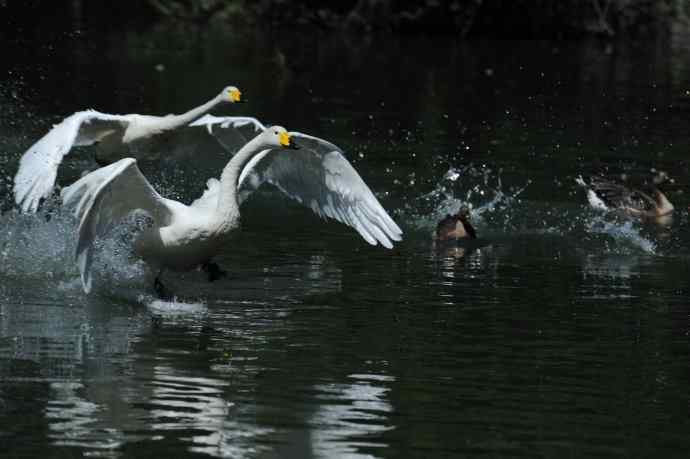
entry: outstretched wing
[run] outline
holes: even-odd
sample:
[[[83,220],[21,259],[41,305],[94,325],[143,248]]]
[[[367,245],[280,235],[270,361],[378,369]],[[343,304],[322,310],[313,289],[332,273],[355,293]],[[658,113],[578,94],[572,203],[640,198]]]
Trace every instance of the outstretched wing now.
[[[105,234],[125,217],[135,210],[142,210],[154,218],[159,225],[168,224],[171,218],[171,212],[164,199],[153,188],[142,174],[136,164],[136,160],[132,158],[126,158],[88,174],[70,186],[63,189],[61,193],[64,206],[74,207],[76,216],[79,220],[79,234],[76,255],[84,289],[88,294],[91,288],[91,279],[90,270],[93,254],[93,246],[96,238]]]
[[[295,151],[277,150],[267,150],[256,155],[243,169],[239,182],[239,194],[241,202],[263,183],[268,182],[274,185],[290,197],[310,208],[320,216],[333,218],[354,228],[369,243],[373,245],[379,243],[385,247],[392,248],[392,241],[401,241],[402,231],[383,208],[364,181],[344,156],[342,150],[325,140],[299,133],[289,133],[301,149]]]
[[[218,141],[225,150],[234,154],[236,152],[249,141],[255,137],[265,129],[264,125],[255,118],[251,117],[218,117],[208,114],[189,124],[190,127],[199,127],[204,129]]]
[[[48,133],[29,148],[21,158],[19,168],[14,180],[15,201],[24,212],[35,212],[42,198],[46,198],[51,194],[55,181],[58,167],[64,156],[68,154],[73,146],[80,146],[91,145],[107,135],[116,131],[125,129],[128,122],[126,116],[104,114],[91,110],[74,113],[52,128]]]
[[[619,208],[628,209],[647,210],[655,208],[655,202],[652,197],[640,190],[628,187],[604,178],[595,176],[590,178],[589,185],[580,177],[575,181],[580,185],[586,188],[588,193],[588,199],[592,207],[603,209],[612,209]]]

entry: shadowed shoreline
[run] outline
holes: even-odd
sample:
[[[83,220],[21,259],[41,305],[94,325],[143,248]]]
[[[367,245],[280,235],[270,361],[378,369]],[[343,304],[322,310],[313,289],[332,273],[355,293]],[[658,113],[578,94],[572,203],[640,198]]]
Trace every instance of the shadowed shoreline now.
[[[445,0],[431,1],[409,0],[344,0],[327,4],[310,0],[285,1],[269,0],[254,2],[243,0],[209,0],[205,1],[175,0],[120,0],[116,6],[88,0],[60,0],[47,4],[35,1],[17,2],[0,1],[0,16],[5,29],[28,30],[45,27],[45,20],[69,25],[75,29],[96,24],[100,27],[113,28],[137,26],[147,27],[154,23],[174,21],[205,26],[213,22],[234,28],[284,27],[289,29],[306,28],[330,31],[381,32],[400,34],[446,35],[458,38],[518,39],[569,39],[587,36],[616,37],[664,33],[677,28],[687,29],[690,16],[690,4],[682,0],[565,0],[561,1],[509,0]]]

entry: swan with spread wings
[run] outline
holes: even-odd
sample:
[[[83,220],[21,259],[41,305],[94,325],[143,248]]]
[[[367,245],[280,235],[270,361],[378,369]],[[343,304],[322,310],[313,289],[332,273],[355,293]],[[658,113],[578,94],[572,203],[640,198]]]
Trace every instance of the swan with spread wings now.
[[[133,212],[141,210],[153,219],[152,225],[140,233],[134,243],[134,252],[156,271],[155,290],[162,294],[161,274],[165,270],[183,271],[210,264],[213,256],[227,244],[240,225],[240,206],[252,192],[265,182],[271,183],[290,197],[310,208],[320,216],[333,218],[352,227],[370,244],[393,248],[393,241],[401,241],[402,231],[385,210],[339,148],[327,141],[274,126],[265,129],[241,148],[227,164],[218,179],[210,179],[202,196],[189,205],[161,197],[144,177],[133,158],[126,158],[91,173],[61,191],[64,205],[74,207],[79,223],[76,255],[84,290],[89,293],[92,283],[91,269],[95,241]]]
[[[51,195],[55,184],[58,168],[64,157],[76,146],[96,145],[96,161],[101,165],[109,164],[124,157],[133,156],[140,159],[150,156],[162,148],[167,149],[172,144],[180,144],[179,139],[170,142],[169,136],[196,121],[220,104],[242,102],[241,92],[235,86],[228,86],[219,94],[207,102],[182,114],[162,116],[156,116],[133,114],[119,115],[103,113],[92,110],[79,111],[66,118],[30,147],[21,157],[19,167],[14,179],[14,187],[15,201],[24,212],[36,212],[41,201]],[[191,132],[201,131],[197,127]]]

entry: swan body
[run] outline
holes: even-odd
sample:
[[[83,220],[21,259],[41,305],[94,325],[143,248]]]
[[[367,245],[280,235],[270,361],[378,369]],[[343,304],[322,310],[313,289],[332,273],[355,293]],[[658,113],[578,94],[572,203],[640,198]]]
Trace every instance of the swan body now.
[[[53,191],[59,165],[74,146],[85,146],[97,144],[96,159],[101,165],[111,163],[126,156],[143,157],[152,153],[152,142],[165,143],[165,134],[173,132],[200,118],[218,105],[225,102],[235,103],[241,101],[241,93],[236,87],[230,86],[209,101],[185,113],[177,115],[157,116],[132,114],[118,115],[103,113],[93,110],[87,110],[74,113],[55,126],[25,152],[20,160],[19,168],[14,180],[15,201],[24,212],[35,212],[43,198],[47,198]]]
[[[303,134],[286,132],[282,127],[270,127],[243,146],[224,168],[219,179],[209,179],[204,194],[189,206],[160,196],[141,173],[134,158],[126,158],[90,173],[62,191],[63,205],[75,207],[75,214],[79,220],[79,234],[76,255],[84,290],[89,293],[92,280],[90,270],[95,239],[102,236],[132,212],[141,211],[152,217],[153,224],[138,236],[134,245],[135,253],[160,272],[164,270],[188,270],[207,263],[229,241],[240,226],[240,204],[264,182],[269,182],[320,215],[334,218],[355,228],[367,242],[392,247],[392,241],[401,240],[402,231],[390,217],[339,149],[327,141]]]

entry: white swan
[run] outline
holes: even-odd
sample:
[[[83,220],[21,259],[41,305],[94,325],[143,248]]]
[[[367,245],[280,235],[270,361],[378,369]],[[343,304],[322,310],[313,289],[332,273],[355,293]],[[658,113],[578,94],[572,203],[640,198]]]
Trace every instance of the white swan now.
[[[243,146],[225,167],[219,179],[210,179],[203,195],[189,206],[160,196],[142,175],[133,158],[126,158],[90,173],[62,191],[64,206],[76,206],[75,214],[80,221],[76,255],[84,289],[88,293],[92,287],[91,268],[94,241],[132,212],[140,209],[153,218],[153,225],[141,233],[135,241],[134,252],[157,271],[156,286],[160,286],[159,277],[163,270],[188,270],[208,263],[239,227],[240,219],[239,206],[249,194],[264,182],[271,183],[321,216],[328,216],[355,228],[366,241],[373,245],[379,244],[392,249],[392,242],[401,240],[402,231],[386,212],[363,180],[337,147],[326,141],[300,133],[287,133],[283,127],[270,127]],[[286,153],[286,147],[295,150]]]
[[[242,101],[240,92],[235,86],[228,86],[217,96],[205,103],[185,113],[177,115],[155,116],[133,114],[115,115],[89,110],[74,113],[55,126],[24,153],[14,180],[15,201],[24,212],[35,212],[41,200],[48,197],[52,192],[56,178],[58,168],[64,156],[68,154],[73,146],[85,146],[97,143],[96,159],[101,165],[110,163],[126,156],[140,157],[152,152],[151,142],[166,140],[163,135],[185,126],[198,119],[223,102],[237,103]]]

